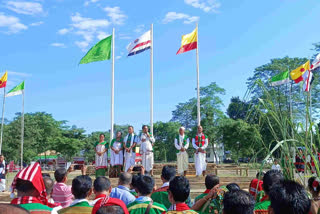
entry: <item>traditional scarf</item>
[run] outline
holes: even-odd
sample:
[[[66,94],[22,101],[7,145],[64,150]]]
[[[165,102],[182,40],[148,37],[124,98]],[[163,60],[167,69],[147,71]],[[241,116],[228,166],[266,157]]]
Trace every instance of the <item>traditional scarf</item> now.
[[[179,204],[174,204],[169,207],[168,211],[183,211],[190,210],[190,208],[187,204],[183,203],[177,203]]]
[[[13,181],[11,187],[13,192],[16,187],[17,179],[19,179],[31,182],[39,194],[39,196],[37,197],[28,196],[20,197],[16,198],[11,201],[11,204],[19,204],[36,203],[40,203],[44,205],[46,205],[50,207],[55,207],[55,205],[48,202],[47,198],[47,195],[45,187],[42,176],[40,164],[36,162],[18,172]]]
[[[134,133],[130,134],[129,134],[126,136],[124,141],[126,142],[126,147],[128,147],[129,143],[128,145],[129,141],[128,143],[129,136],[131,136],[130,145],[131,147],[133,145],[134,137],[135,137]]]
[[[313,181],[312,186],[314,191],[317,191],[317,189],[320,183],[320,179],[318,177]]]
[[[201,143],[201,147],[204,146],[205,142],[205,135],[201,133],[201,142],[199,142],[199,135],[196,135],[195,140],[196,146],[197,144],[198,148]]]
[[[97,211],[103,206],[120,206],[123,210],[125,214],[129,214],[129,213],[126,206],[123,201],[119,200],[121,199],[113,198],[108,197],[110,196],[105,196],[105,197],[98,201],[96,203],[93,208],[92,213],[92,214],[96,214]]]

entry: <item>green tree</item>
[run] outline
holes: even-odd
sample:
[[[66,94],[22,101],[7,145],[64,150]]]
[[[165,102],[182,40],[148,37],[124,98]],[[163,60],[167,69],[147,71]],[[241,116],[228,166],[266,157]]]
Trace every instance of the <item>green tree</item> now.
[[[242,101],[241,101],[239,97],[233,97],[232,96],[231,101],[227,109],[227,114],[229,117],[230,118],[235,120],[238,119],[242,119],[242,120],[246,119],[246,117],[250,108],[250,104],[246,102]]]

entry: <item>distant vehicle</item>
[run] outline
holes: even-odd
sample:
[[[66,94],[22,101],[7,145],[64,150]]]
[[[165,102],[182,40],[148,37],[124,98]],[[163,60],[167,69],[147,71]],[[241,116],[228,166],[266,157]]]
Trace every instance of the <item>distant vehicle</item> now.
[[[249,163],[250,159],[251,158],[245,157],[247,158],[240,158],[239,157],[238,162],[243,163]]]
[[[223,160],[223,163],[233,163],[235,162],[231,159],[227,158]]]

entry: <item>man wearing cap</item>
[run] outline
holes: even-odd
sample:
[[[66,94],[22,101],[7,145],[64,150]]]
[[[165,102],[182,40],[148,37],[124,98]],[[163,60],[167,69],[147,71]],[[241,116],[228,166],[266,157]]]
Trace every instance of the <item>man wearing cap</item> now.
[[[182,175],[186,176],[188,168],[188,155],[187,150],[189,146],[189,139],[185,134],[185,129],[184,127],[180,127],[179,131],[179,135],[176,137],[174,141],[175,147],[177,150],[177,159],[178,173]]]

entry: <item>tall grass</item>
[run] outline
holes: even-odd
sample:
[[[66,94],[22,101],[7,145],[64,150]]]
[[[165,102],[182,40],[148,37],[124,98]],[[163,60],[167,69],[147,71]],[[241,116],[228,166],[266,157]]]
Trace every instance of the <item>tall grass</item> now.
[[[296,173],[294,162],[295,162],[295,157],[298,147],[305,147],[302,157],[303,155],[307,160],[307,157],[314,160],[315,166],[316,176],[320,176],[319,165],[317,154],[316,141],[319,142],[319,131],[317,126],[312,121],[309,110],[309,103],[306,96],[304,101],[305,107],[305,111],[301,112],[298,118],[292,118],[288,109],[282,111],[280,104],[276,102],[274,94],[267,90],[262,81],[257,81],[255,87],[260,87],[264,93],[255,103],[248,114],[247,119],[253,118],[257,118],[260,123],[266,123],[269,131],[271,134],[274,142],[264,142],[261,138],[262,149],[255,154],[257,154],[262,151],[267,151],[267,154],[261,165],[260,170],[262,170],[265,165],[267,160],[271,157],[274,157],[277,152],[277,158],[280,158],[280,165],[286,178],[289,179],[298,181],[305,185],[306,183],[306,179],[311,176],[312,173],[305,160],[305,173]],[[307,118],[307,122],[303,119],[303,118]]]

